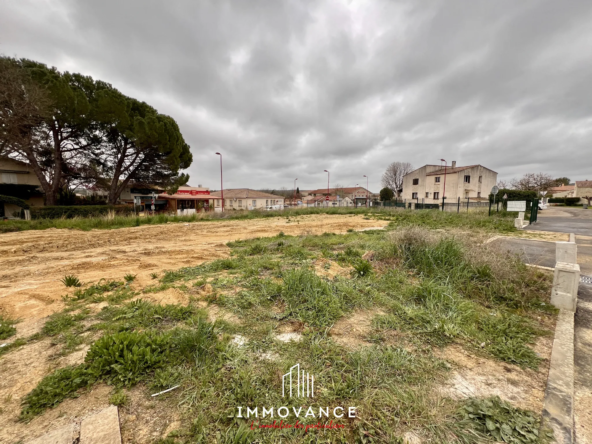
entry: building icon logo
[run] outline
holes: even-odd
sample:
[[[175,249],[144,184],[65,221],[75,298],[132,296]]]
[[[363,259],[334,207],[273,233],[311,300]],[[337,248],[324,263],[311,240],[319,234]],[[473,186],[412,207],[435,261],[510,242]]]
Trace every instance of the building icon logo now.
[[[290,368],[290,371],[282,376],[282,397],[286,397],[287,383],[289,380],[289,397],[314,397],[314,376],[300,370],[300,364],[297,364]]]

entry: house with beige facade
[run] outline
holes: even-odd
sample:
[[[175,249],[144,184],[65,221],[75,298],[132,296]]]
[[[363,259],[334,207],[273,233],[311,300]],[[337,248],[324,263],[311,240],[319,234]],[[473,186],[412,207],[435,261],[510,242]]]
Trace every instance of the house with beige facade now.
[[[592,181],[588,180],[583,181],[575,181],[574,197],[580,197],[580,204],[588,203],[588,199],[585,197],[592,197]]]
[[[575,189],[575,185],[560,185],[562,186],[552,187],[547,190],[548,193],[547,196],[548,198],[550,194],[554,198],[569,197],[573,197],[574,195]]]
[[[40,186],[40,182],[32,168],[26,163],[6,157],[0,157],[0,195],[4,195],[18,198],[33,206],[44,206],[44,195]],[[11,203],[4,203],[0,202],[0,218],[7,217],[17,217],[16,214],[20,212],[21,208]]]
[[[264,210],[270,207],[275,207],[284,208],[284,197],[259,191],[250,189],[226,189],[223,191],[224,205],[224,210]],[[216,211],[221,210],[221,199],[217,199],[214,203]],[[222,194],[219,190],[211,193],[212,196],[221,198]]]
[[[492,188],[497,184],[497,172],[480,165],[458,166],[454,160],[448,168],[440,165],[426,165],[411,172],[404,176],[402,198],[406,200],[417,200],[427,203],[437,203],[441,202],[445,192],[446,202],[456,202],[458,198],[476,200],[487,200]]]

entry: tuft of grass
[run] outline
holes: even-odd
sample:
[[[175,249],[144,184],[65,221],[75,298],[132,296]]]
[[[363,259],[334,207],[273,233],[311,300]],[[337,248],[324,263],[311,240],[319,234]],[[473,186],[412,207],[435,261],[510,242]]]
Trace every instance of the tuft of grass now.
[[[517,444],[545,444],[553,441],[553,433],[551,429],[544,428],[541,430],[540,416],[532,412],[515,408],[498,397],[492,397],[487,399],[471,398],[464,402],[457,414],[458,423],[457,427],[475,431],[478,436],[491,439],[497,442],[501,442]]]
[[[60,313],[62,312],[51,315],[45,323],[41,331],[42,334],[48,336],[52,337],[64,333],[68,331],[73,327],[77,325],[79,321],[85,317],[83,314],[73,315],[66,313]]]
[[[124,285],[123,282],[119,281],[109,280],[105,281],[102,279],[97,283],[92,285],[84,290],[80,289],[75,291],[72,299],[76,301],[89,299],[99,297],[120,287]]]
[[[6,339],[16,334],[16,329],[14,326],[17,322],[9,318],[4,317],[0,314],[0,340]]]
[[[136,279],[136,275],[131,274],[127,274],[123,276],[126,283],[130,284],[131,283]]]
[[[73,275],[67,275],[62,278],[61,282],[67,287],[81,287],[82,283],[80,282],[79,278]]]
[[[150,275],[153,280],[158,279],[158,273],[154,272],[150,274]]]
[[[112,393],[109,398],[109,403],[116,406],[120,407],[126,405],[128,401],[128,397],[124,390],[119,389]]]
[[[352,273],[353,276],[362,278],[363,277],[367,277],[371,275],[372,273],[372,264],[368,261],[364,260],[360,260],[354,263]]]

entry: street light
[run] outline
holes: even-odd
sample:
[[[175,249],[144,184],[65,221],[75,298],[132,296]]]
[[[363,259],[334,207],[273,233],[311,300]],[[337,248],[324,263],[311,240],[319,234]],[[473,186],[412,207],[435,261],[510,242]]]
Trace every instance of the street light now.
[[[221,195],[222,205],[221,207],[223,213],[224,211],[224,205],[223,186],[223,173],[222,154],[219,152],[215,152],[217,153],[215,154],[220,156],[220,162],[221,182]]]
[[[442,211],[444,211],[445,199],[445,188],[446,184],[447,166],[447,162],[445,159],[441,159],[441,162],[445,162],[444,180],[443,191],[443,198],[442,203],[443,201],[442,207]]]
[[[367,198],[366,205],[368,209],[369,206],[369,198],[368,181],[368,176],[366,175],[364,175],[362,176],[367,178]]]
[[[327,207],[329,204],[330,186],[330,174],[328,170],[325,170],[323,171],[328,173],[328,179],[327,196],[326,201]]]
[[[296,200],[295,194],[297,193],[295,193],[296,189],[296,182],[298,179],[299,178],[295,178],[294,181],[294,187],[293,202],[294,205],[294,201]]]

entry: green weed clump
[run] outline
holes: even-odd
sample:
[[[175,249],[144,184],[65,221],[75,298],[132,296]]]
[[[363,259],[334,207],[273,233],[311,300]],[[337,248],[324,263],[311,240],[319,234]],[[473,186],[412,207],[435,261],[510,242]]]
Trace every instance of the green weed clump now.
[[[84,300],[92,298],[99,297],[120,287],[124,285],[124,283],[120,281],[108,280],[104,281],[102,278],[98,283],[94,284],[87,288],[83,290],[83,289],[76,290],[73,296],[73,300],[77,301]]]
[[[178,366],[185,362],[189,362],[200,367],[217,364],[223,358],[227,342],[220,340],[214,325],[206,321],[205,316],[201,314],[193,317],[191,328],[177,328],[164,333],[149,330],[140,332],[126,331],[104,336],[91,345],[83,364],[58,370],[47,376],[24,398],[21,418],[27,420],[56,405],[68,397],[76,397],[80,390],[102,380],[119,388],[132,386],[141,381],[151,378],[155,371],[161,370],[158,377],[161,382],[165,380],[166,365]]]
[[[0,340],[6,339],[16,334],[16,329],[14,326],[17,322],[13,320],[0,315]]]
[[[101,378],[117,386],[131,386],[142,380],[148,372],[164,363],[168,357],[170,348],[170,336],[163,334],[157,334],[150,332],[139,333],[135,332],[122,332],[102,337],[92,345],[86,356],[85,361],[89,373],[97,378]]]
[[[480,435],[498,442],[517,444],[541,444],[553,442],[553,435],[552,430],[548,429],[541,430],[540,417],[532,412],[515,408],[498,397],[484,399],[474,398],[467,400],[458,412],[457,417],[460,421],[457,425],[459,428],[472,429]]]
[[[80,287],[82,284],[79,279],[76,276],[72,275],[67,275],[62,278],[61,282],[67,287]]]
[[[72,315],[68,313],[63,313],[62,312],[51,315],[42,328],[41,332],[43,335],[52,337],[66,332],[70,330],[74,326],[78,325],[79,321],[85,318],[85,315],[81,313],[76,315]]]

